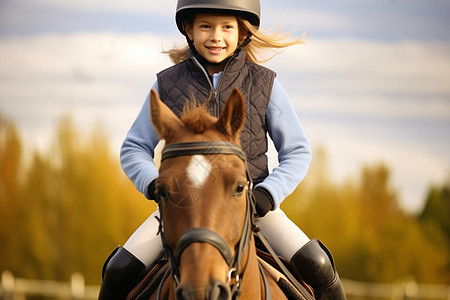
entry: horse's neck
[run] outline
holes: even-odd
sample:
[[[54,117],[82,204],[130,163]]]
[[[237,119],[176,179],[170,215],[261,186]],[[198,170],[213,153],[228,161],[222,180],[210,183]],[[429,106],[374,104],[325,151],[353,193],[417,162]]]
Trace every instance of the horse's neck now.
[[[249,251],[250,251],[246,269],[244,274],[242,278],[242,290],[241,299],[262,299],[264,288],[262,280],[258,263],[255,245],[252,240],[249,247]]]
[[[280,288],[275,280],[264,270],[260,270],[254,242],[252,240],[250,247],[250,251],[248,263],[247,268],[243,277],[242,288],[242,295],[240,299],[243,300],[266,299],[265,290],[268,289],[271,297],[271,299],[283,300],[287,299],[285,294]],[[261,272],[265,272],[266,280],[267,278],[268,287],[265,287],[264,282],[262,278]]]

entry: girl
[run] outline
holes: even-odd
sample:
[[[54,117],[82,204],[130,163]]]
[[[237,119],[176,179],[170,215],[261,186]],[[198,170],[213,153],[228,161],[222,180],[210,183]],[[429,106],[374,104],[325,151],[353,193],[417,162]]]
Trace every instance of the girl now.
[[[274,72],[258,64],[258,50],[269,48],[282,48],[303,42],[299,40],[284,42],[276,36],[267,36],[258,31],[260,20],[260,0],[179,0],[177,5],[176,20],[179,31],[187,38],[188,46],[183,49],[173,49],[168,52],[175,65],[157,74],[157,81],[153,87],[158,91],[160,98],[179,116],[186,102],[195,99],[199,102],[206,102],[211,113],[218,116],[231,91],[237,87],[246,99],[247,118],[241,136],[241,145],[247,155],[251,175],[255,184],[254,192],[258,217],[258,225],[278,255],[290,261],[299,276],[315,289],[317,299],[346,299],[330,253],[319,240],[311,240],[283,213],[279,207],[284,198],[291,193],[305,176],[311,159],[310,147],[299,121],[285,92],[278,81]],[[99,299],[125,299],[128,292],[139,281],[163,250],[158,231],[157,210],[145,221],[123,246],[116,249],[105,262]],[[149,97],[147,97],[140,113],[128,133],[121,150],[122,168],[138,189],[149,199],[154,199],[154,180],[159,175],[153,159],[155,148],[159,141],[149,116]],[[271,137],[278,152],[279,166],[269,175],[267,163],[267,133]]]

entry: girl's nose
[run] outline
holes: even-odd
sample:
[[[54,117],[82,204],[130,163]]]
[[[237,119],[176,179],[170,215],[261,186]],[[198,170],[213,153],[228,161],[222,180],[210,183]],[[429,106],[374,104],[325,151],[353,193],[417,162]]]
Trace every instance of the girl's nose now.
[[[211,36],[211,40],[216,42],[220,42],[222,39],[221,31],[218,27],[217,29],[214,29]]]

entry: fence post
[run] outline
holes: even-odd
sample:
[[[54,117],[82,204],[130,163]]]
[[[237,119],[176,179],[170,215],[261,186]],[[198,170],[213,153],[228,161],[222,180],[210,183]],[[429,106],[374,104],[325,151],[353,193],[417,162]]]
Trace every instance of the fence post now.
[[[401,281],[397,281],[392,283],[391,298],[389,299],[394,300],[405,300],[404,287],[404,283]]]
[[[419,287],[417,283],[414,278],[410,278],[412,279],[407,280],[404,285],[404,295],[406,299],[413,299],[417,297],[419,291]]]
[[[1,285],[4,293],[3,298],[5,300],[13,300],[14,298],[14,294],[15,280],[13,275],[11,271],[6,270],[2,272],[1,277]]]
[[[71,298],[74,299],[83,299],[85,296],[85,281],[84,276],[80,273],[73,273],[71,277]]]

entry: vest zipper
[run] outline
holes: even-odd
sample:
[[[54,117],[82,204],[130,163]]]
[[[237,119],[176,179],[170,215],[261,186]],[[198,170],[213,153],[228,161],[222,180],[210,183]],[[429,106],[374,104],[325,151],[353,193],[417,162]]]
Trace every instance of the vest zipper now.
[[[214,89],[213,83],[212,83],[207,71],[206,70],[201,63],[199,63],[197,59],[195,57],[191,57],[194,63],[203,73],[209,85],[210,89],[210,94],[208,99],[207,102],[212,101],[214,102],[214,106],[212,108],[211,114],[216,117],[219,117],[219,107],[217,97],[216,98],[217,93]]]
[[[226,64],[224,68],[223,73],[218,83],[217,88],[218,89],[214,90],[214,87],[212,82],[207,71],[203,66],[196,58],[197,57],[192,57],[192,61],[193,60],[195,65],[202,71],[205,76],[210,87],[210,94],[208,102],[209,101],[214,101],[214,103],[213,112],[211,112],[214,116],[218,118],[220,114],[220,107],[218,97],[218,92],[222,82],[227,69],[231,63],[235,58],[237,55],[236,52]]]

